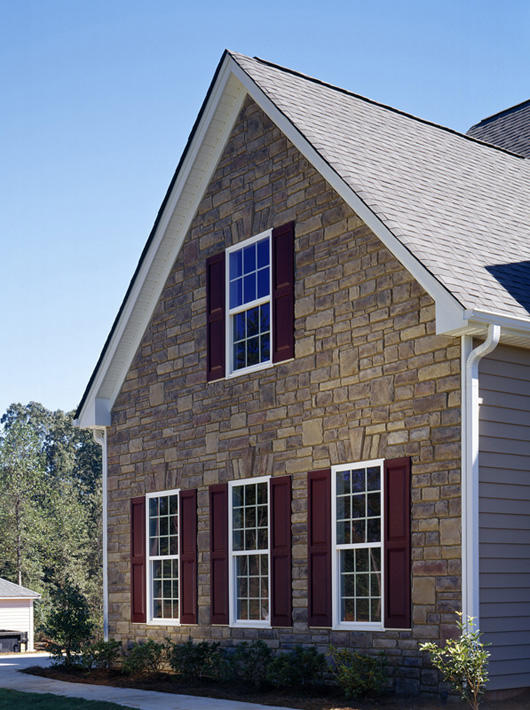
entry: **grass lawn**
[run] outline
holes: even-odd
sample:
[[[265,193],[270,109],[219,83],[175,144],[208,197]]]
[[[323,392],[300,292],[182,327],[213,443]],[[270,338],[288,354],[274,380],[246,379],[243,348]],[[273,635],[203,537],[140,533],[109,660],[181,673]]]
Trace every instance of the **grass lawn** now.
[[[78,698],[67,697],[50,694],[28,693],[4,689],[0,689],[0,710],[72,710],[72,706],[79,710],[123,710],[125,706],[112,703],[85,700]]]

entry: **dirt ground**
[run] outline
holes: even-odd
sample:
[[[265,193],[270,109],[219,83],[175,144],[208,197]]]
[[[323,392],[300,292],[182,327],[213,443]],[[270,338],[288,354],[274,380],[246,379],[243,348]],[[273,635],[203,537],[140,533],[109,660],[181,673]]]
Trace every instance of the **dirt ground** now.
[[[174,676],[164,673],[148,679],[131,679],[116,671],[69,672],[53,668],[31,667],[26,672],[52,677],[59,680],[126,687],[236,700],[251,702],[256,701],[256,691],[245,686],[229,685],[203,682],[191,685],[177,681]],[[451,698],[444,703],[440,698],[417,697],[411,698],[390,696],[371,701],[347,701],[342,698],[339,691],[328,688],[319,693],[309,693],[272,690],[259,690],[259,702],[263,704],[279,705],[306,710],[401,710],[440,710],[444,708],[459,710],[468,707],[458,700]],[[482,701],[480,710],[530,710],[530,690],[516,697],[497,697],[493,694]]]

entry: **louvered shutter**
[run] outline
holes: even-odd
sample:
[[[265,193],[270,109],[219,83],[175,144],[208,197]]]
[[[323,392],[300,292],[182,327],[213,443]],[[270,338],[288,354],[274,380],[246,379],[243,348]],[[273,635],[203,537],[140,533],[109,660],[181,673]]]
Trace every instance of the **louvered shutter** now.
[[[385,628],[410,628],[411,619],[410,516],[410,487],[411,465],[410,458],[386,460],[384,468],[385,484],[384,525],[385,597],[384,601],[385,611]]]
[[[309,582],[309,626],[317,626],[330,627],[332,623],[331,557],[331,470],[327,469],[308,473],[308,534]]]
[[[145,527],[145,497],[131,498],[130,515],[131,534],[130,543],[131,573],[131,621],[137,623],[146,623],[146,550]]]
[[[180,623],[185,624],[197,624],[197,491],[193,489],[180,491],[180,590],[181,594],[180,605]]]
[[[286,476],[270,478],[271,511],[271,626],[292,626],[292,592],[291,569],[291,476]]]
[[[273,363],[294,358],[294,221],[272,230],[272,292],[273,314]]]
[[[229,624],[228,575],[228,484],[218,484],[209,486],[210,518],[210,577],[211,609],[210,619],[212,624]]]
[[[207,377],[208,381],[219,379],[225,377],[225,255],[224,251],[207,259],[206,265],[207,279]]]

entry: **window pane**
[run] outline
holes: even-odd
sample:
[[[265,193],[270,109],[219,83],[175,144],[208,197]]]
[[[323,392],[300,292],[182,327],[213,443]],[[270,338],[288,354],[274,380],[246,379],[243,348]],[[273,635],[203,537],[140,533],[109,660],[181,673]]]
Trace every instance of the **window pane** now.
[[[168,554],[174,555],[178,555],[178,537],[174,535],[173,534],[170,538],[170,553]]]
[[[167,517],[162,517],[159,522],[160,526],[160,535],[163,536],[167,536],[169,533],[169,522]]]
[[[375,516],[379,516],[381,511],[380,508],[380,493],[379,492],[375,493],[372,493],[367,496],[367,515],[370,517]]]
[[[234,344],[234,370],[240,369],[246,367],[246,352],[245,341]]]
[[[259,364],[260,360],[260,354],[259,337],[248,339],[247,344],[247,365],[249,366]]]
[[[369,599],[357,599],[356,605],[356,609],[357,615],[356,621],[362,622],[366,622],[370,621],[369,612]]]
[[[153,605],[153,617],[156,618],[162,618],[162,604],[161,600],[159,600],[155,599]]]
[[[230,283],[230,308],[234,308],[240,306],[243,302],[243,279],[237,279]]]
[[[358,518],[365,517],[366,513],[365,506],[365,502],[366,496],[363,494],[357,495],[352,496],[352,508],[353,506],[352,515],[353,518]]]
[[[247,507],[245,511],[245,527],[256,527],[256,507]]]
[[[230,253],[230,278],[231,280],[241,276],[242,274],[242,254],[241,250]]]
[[[257,504],[268,504],[268,483],[263,482],[258,484],[257,485]]]
[[[256,549],[256,544],[257,540],[256,535],[256,529],[245,530],[245,549],[247,550]]]
[[[351,544],[351,531],[350,520],[347,521],[341,521],[337,522],[337,531],[336,535],[337,539],[337,544]]]
[[[270,289],[270,282],[269,269],[265,268],[258,271],[257,273],[258,277],[257,286],[257,298],[261,298],[269,295]]]
[[[162,585],[161,581],[157,580],[156,579],[153,583],[153,597],[156,598],[160,598],[162,595]]]
[[[268,331],[270,328],[270,303],[266,303],[260,306],[260,330],[262,333]]]
[[[178,507],[177,509],[178,503],[178,496],[176,495],[171,495],[169,499],[170,502],[170,506],[169,511],[171,515],[176,515],[177,513]]]
[[[243,544],[243,531],[241,530],[234,530],[233,533],[233,549],[237,551],[242,550],[244,549]]]
[[[364,519],[354,521],[352,524],[352,538],[351,542],[356,544],[366,542],[366,534],[365,530],[366,526]]]
[[[371,608],[370,610],[371,616],[370,620],[373,622],[377,622],[381,621],[381,601],[380,597],[375,599],[371,599],[370,604]]]
[[[257,263],[258,269],[269,264],[269,239],[268,237],[261,240],[257,243]]]
[[[372,467],[367,470],[367,490],[380,490],[380,467]]]
[[[267,517],[268,519],[267,512],[267,507],[266,505],[262,505],[257,507],[258,513],[258,518],[257,523],[259,527],[263,527],[267,526],[268,522]]]
[[[167,496],[163,496],[159,498],[160,504],[160,509],[159,514],[162,516],[166,516],[168,513],[168,498]]]
[[[343,494],[350,493],[350,471],[339,471],[336,475],[336,479],[337,495],[341,495]]]
[[[268,532],[266,528],[259,528],[258,533],[257,548],[262,550],[268,548]]]
[[[257,501],[256,500],[256,492],[257,484],[249,484],[245,486],[245,506],[251,505],[255,505]]]
[[[243,255],[244,273],[247,274],[256,270],[256,245],[255,243],[248,246],[243,249]]]
[[[380,521],[379,517],[374,519],[369,519],[367,522],[367,542],[379,542],[381,539]]]
[[[352,490],[353,493],[359,492],[363,492],[365,489],[365,472],[364,468],[359,470],[354,470],[351,472]]]
[[[234,486],[232,490],[232,498],[234,507],[238,507],[243,505],[243,486]]]
[[[355,588],[355,592],[357,597],[367,597],[369,594],[369,574],[356,574],[355,577],[356,581]]]
[[[156,578],[160,578],[161,576],[161,561],[153,561],[152,566],[153,564],[153,577]]]
[[[243,292],[244,296],[244,303],[247,303],[256,299],[256,273],[252,273],[244,276],[244,288]]]
[[[259,308],[256,307],[251,309],[246,312],[247,316],[247,324],[246,322],[247,330],[247,337],[255,336],[255,335],[259,334]]]
[[[233,529],[239,529],[243,527],[243,510],[239,508],[234,508],[232,518]]]
[[[159,554],[162,555],[168,555],[169,553],[169,538],[167,537],[161,537],[160,540],[160,550]]]
[[[153,517],[157,515],[158,507],[158,498],[150,498],[149,501],[149,513],[150,517]]]
[[[344,621],[355,621],[355,603],[354,599],[343,599],[341,606],[341,619]]]
[[[365,549],[357,549],[355,552],[356,563],[355,570],[357,572],[363,572],[368,571],[369,567],[369,562],[368,549],[364,548]]]
[[[233,326],[234,330],[233,332],[234,342],[246,339],[246,332],[245,323],[246,325],[245,312],[237,314],[233,317]]]

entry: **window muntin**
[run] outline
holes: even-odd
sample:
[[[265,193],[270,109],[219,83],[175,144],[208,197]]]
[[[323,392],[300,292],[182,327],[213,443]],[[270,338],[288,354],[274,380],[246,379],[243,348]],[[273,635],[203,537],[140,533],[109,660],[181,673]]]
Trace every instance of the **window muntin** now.
[[[263,367],[271,362],[271,230],[227,249],[227,301],[229,306],[227,324],[227,361],[229,365],[229,375],[245,370]]]
[[[270,579],[269,510],[269,480],[267,476],[242,482],[231,482],[230,487],[230,530],[229,528],[231,570],[230,575],[231,623],[235,625],[257,626],[270,624]]]
[[[352,628],[382,628],[383,610],[383,595],[382,540],[383,470],[382,461],[365,462],[332,468],[333,529],[332,533],[334,552],[334,573],[333,608],[334,626]]]
[[[148,622],[155,623],[178,623],[180,613],[179,602],[180,598],[179,589],[179,496],[178,491],[168,491],[162,493],[148,494],[146,510],[147,518],[147,570],[148,578],[147,582],[148,598]]]

